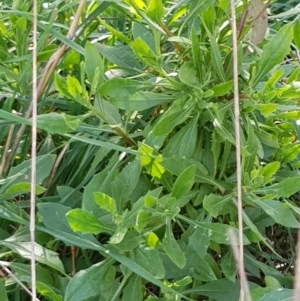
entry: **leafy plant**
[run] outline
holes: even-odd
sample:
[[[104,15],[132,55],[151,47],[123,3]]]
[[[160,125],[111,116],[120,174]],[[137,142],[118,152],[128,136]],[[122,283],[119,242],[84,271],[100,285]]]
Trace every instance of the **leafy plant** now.
[[[37,201],[36,238],[37,288],[40,300],[70,301],[93,300],[109,301],[146,300],[239,300],[240,285],[228,237],[229,228],[237,235],[236,178],[232,67],[232,33],[229,1],[199,1],[125,0],[121,1],[93,1],[85,5],[75,40],[65,37],[78,3],[59,1],[40,2],[39,35],[39,72],[49,72],[46,63],[64,42],[68,47],[54,72],[50,75],[39,102],[38,128]],[[292,20],[287,24],[277,16],[262,41],[253,43],[252,36],[257,20],[241,21],[239,45],[239,85],[241,115],[244,237],[245,264],[253,300],[279,300],[291,298],[299,208],[299,127],[299,63],[297,55],[300,49],[298,33],[299,22]],[[1,175],[1,264],[9,268],[20,281],[30,287],[28,194],[30,190],[30,134],[27,128],[21,136],[15,151],[12,146],[20,125],[31,125],[27,112],[30,105],[31,61],[30,54],[32,17],[29,4],[14,1],[12,5],[4,1],[1,5],[0,40],[2,46],[0,67],[2,96],[1,109]],[[0,300],[26,300],[26,295],[14,279],[3,274],[4,281],[0,282]],[[237,3],[238,20],[242,20],[248,2]],[[278,13],[279,3],[271,3],[270,10]]]

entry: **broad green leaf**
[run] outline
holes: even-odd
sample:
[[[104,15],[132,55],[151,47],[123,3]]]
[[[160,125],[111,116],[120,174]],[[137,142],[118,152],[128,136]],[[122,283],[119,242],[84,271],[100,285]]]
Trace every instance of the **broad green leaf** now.
[[[280,289],[276,291],[273,291],[264,295],[259,301],[290,301],[294,300],[293,295],[293,290],[291,289]]]
[[[257,70],[252,80],[253,84],[254,88],[275,66],[279,64],[283,61],[285,56],[290,52],[290,45],[292,41],[293,37],[293,27],[291,22],[282,27],[277,34],[273,36],[269,42],[264,46],[263,53],[262,57],[257,66]]]
[[[109,242],[111,244],[120,244],[123,240],[125,236],[128,231],[128,228],[123,227],[121,224],[116,230],[112,236],[110,237]]]
[[[115,278],[115,270],[112,265],[114,260],[108,259],[96,264],[85,270],[82,270],[75,275],[70,281],[67,286],[64,301],[78,301],[87,300],[88,298],[98,296],[102,292],[108,289],[112,285]]]
[[[203,229],[203,230],[205,234],[204,235],[208,237],[211,241],[215,241],[216,243],[229,245],[230,243],[228,237],[228,232],[230,228],[236,236],[237,238],[238,236],[238,229],[230,226],[226,224],[216,223],[210,223],[200,222],[196,220],[193,220],[182,215],[178,215],[179,219],[184,221],[191,225],[196,229],[198,228]],[[248,239],[244,235],[243,240],[244,245],[246,245],[250,243]]]
[[[81,95],[83,91],[83,89],[80,83],[77,78],[72,76],[68,75],[66,79],[68,93],[75,99],[73,100],[81,101]]]
[[[117,177],[113,183],[112,182],[111,189],[113,198],[116,200],[116,207],[120,213],[123,209],[125,205],[130,199],[130,197],[137,185],[139,181],[141,172],[141,166],[139,161],[135,160],[129,164],[126,165],[121,172]]]
[[[184,294],[198,294],[206,296],[217,301],[225,301],[223,300],[237,301],[239,300],[240,290],[240,283],[237,281],[234,283],[227,279],[222,279],[214,281],[213,281],[198,287],[197,287],[184,291]]]
[[[265,181],[271,180],[272,178],[279,169],[280,167],[280,162],[278,161],[273,161],[264,166],[261,172],[261,173],[264,177]]]
[[[185,269],[185,271],[189,271],[195,280],[202,281],[213,281],[217,279],[212,269],[208,263],[204,258],[200,257],[194,249],[184,248],[184,253],[187,259],[187,263]]]
[[[73,231],[78,232],[96,234],[103,232],[106,232],[111,233],[112,229],[108,228],[98,221],[96,217],[91,213],[78,208],[74,209],[67,213],[66,217]]]
[[[189,159],[194,153],[196,148],[198,137],[198,116],[193,118],[190,122],[179,130],[179,132],[172,136],[165,148],[163,152],[164,157],[176,157],[181,158],[185,157]]]
[[[225,95],[232,91],[233,87],[233,81],[231,80],[226,82],[225,82],[214,86],[212,89],[214,92],[214,97],[217,97]]]
[[[120,252],[126,252],[131,251],[137,248],[144,240],[143,236],[140,235],[137,231],[133,230],[128,230],[125,234],[120,242],[114,244],[114,247],[120,250]]]
[[[262,194],[267,195],[271,194],[276,196],[277,197],[289,197],[299,191],[300,183],[300,178],[298,177],[296,178],[287,178],[283,180],[279,183],[261,188],[254,191],[253,192],[257,194]]]
[[[210,194],[210,195],[204,197],[203,204],[203,206],[209,213],[211,215],[214,217],[217,217],[222,209],[224,208],[224,206],[232,200],[232,196],[223,196],[214,194]]]
[[[198,227],[197,227],[194,232],[189,238],[189,240],[188,247],[192,248],[195,252],[196,251],[199,256],[199,257],[204,258],[207,253],[207,250],[210,244],[210,240],[205,230]]]
[[[135,57],[132,49],[128,46],[123,45],[113,46],[115,47],[108,46],[104,44],[97,43],[95,44],[101,55],[119,67],[123,67],[137,70],[141,70],[141,66],[137,59]]]
[[[195,181],[195,177],[196,167],[195,165],[192,165],[186,169],[179,175],[174,184],[172,191],[172,197],[174,197],[177,199],[178,199],[183,196],[188,192],[189,192],[193,185]]]
[[[133,94],[129,95],[128,99],[113,98],[109,100],[113,105],[120,109],[132,111],[141,111],[160,105],[174,101],[174,96],[161,93],[147,92],[140,91]]]
[[[157,136],[161,136],[169,134],[177,125],[181,124],[189,117],[191,113],[194,108],[194,104],[190,105],[188,105],[181,109],[174,107],[174,113],[171,106],[168,113],[167,111],[160,120],[155,126],[153,130],[153,134]]]
[[[140,210],[138,213],[136,221],[136,229],[140,232],[144,229],[151,220],[153,220],[152,213],[148,212],[144,210]]]
[[[81,122],[81,117],[79,116],[73,116],[62,113],[63,114],[55,113],[50,113],[48,114],[44,114],[38,115],[37,119],[38,127],[39,128],[44,130],[51,134],[58,134],[62,135],[73,131],[77,129]]]
[[[130,254],[130,258],[146,270],[156,278],[159,279],[163,279],[165,276],[165,269],[162,261],[157,250],[152,248],[146,248],[141,246],[133,250]]]
[[[299,51],[300,49],[300,19],[297,19],[294,24],[294,41],[296,45],[298,48]]]
[[[139,37],[147,43],[151,50],[155,53],[155,40],[152,32],[144,26],[142,24],[135,22],[133,22],[132,27],[132,34],[134,39],[136,39]]]
[[[117,214],[117,208],[115,200],[107,195],[103,193],[98,192],[94,192],[94,199],[97,205],[101,206],[100,207],[113,215]]]
[[[4,219],[11,221],[16,222],[22,225],[28,225],[29,223],[29,217],[27,213],[23,210],[19,210],[22,208],[15,208],[18,207],[18,206],[12,203],[7,202],[6,204],[5,202],[3,207],[1,204],[0,209],[0,216],[3,220]]]
[[[146,239],[146,242],[148,246],[152,248],[156,248],[159,242],[159,238],[157,236],[154,232],[150,232]]]
[[[62,295],[56,293],[53,288],[50,287],[44,283],[40,282],[37,282],[36,285],[38,293],[43,296],[46,300],[57,301],[62,301],[63,299]]]
[[[58,92],[63,96],[69,99],[73,97],[72,96],[68,91],[66,79],[62,76],[57,73],[55,73],[54,76],[55,85]]]
[[[147,171],[152,177],[160,179],[164,173],[165,171],[164,167],[161,164],[162,160],[163,162],[162,155],[157,155],[154,149],[147,145],[142,143],[139,145],[139,149],[140,159],[141,165],[145,167]]]
[[[182,269],[185,267],[186,263],[186,259],[185,255],[178,244],[175,238],[174,237],[171,226],[170,221],[169,221],[167,225],[165,235],[163,240],[162,245],[166,253],[169,257],[178,267]]]
[[[164,7],[162,1],[163,0],[150,0],[150,1],[148,5],[147,15],[154,21],[160,24],[162,19],[164,15]]]
[[[138,275],[132,274],[127,285],[125,287],[123,291],[122,297],[121,301],[134,301],[132,300],[138,301],[142,301],[143,299],[143,295],[142,288],[143,288],[142,284],[142,280]]]
[[[155,54],[143,40],[139,37],[133,42],[131,46],[137,58],[139,59],[146,64],[153,67],[157,67],[158,65],[157,58]]]
[[[12,198],[19,195],[27,193],[29,193],[31,189],[31,183],[25,182],[20,182],[15,184],[14,184],[5,191],[0,197],[0,201],[2,201],[8,199],[9,197]],[[38,185],[37,184],[35,188],[36,192],[36,195],[39,195],[45,192],[46,189],[43,187]]]
[[[197,78],[196,71],[193,63],[189,62],[185,62],[181,67],[179,71],[179,79],[185,84],[191,86],[195,88],[200,88],[199,78],[198,80]]]
[[[126,99],[140,89],[141,89],[141,86],[139,82],[130,79],[122,78],[114,78],[112,79],[107,81],[102,84],[99,92],[103,95],[109,96],[109,97],[117,99]]]
[[[259,111],[260,111],[263,116],[267,117],[271,114],[275,112],[277,109],[277,105],[275,104],[270,103],[266,104],[258,104],[257,107]]]
[[[230,249],[221,259],[220,265],[224,274],[226,278],[233,282],[237,281],[236,280],[236,276],[237,270],[235,261],[232,253]]]
[[[60,204],[54,203],[41,203],[37,205],[38,207],[38,211],[41,216],[43,222],[45,226],[49,229],[60,231],[63,233],[74,234],[67,220],[66,215],[71,209],[70,207],[64,206]],[[83,235],[76,232],[76,236],[82,237],[84,239],[91,242],[96,243],[98,243],[97,242],[96,238],[92,235],[88,234]],[[66,242],[65,243],[66,245],[70,245]]]
[[[60,272],[64,273],[64,267],[57,253],[47,249],[36,243],[35,244],[35,258],[37,262],[41,263],[50,267]],[[1,245],[5,246],[10,249],[14,252],[27,259],[31,259],[31,243],[29,242],[21,242],[9,240],[5,240],[7,241],[1,241]]]
[[[111,196],[111,184],[114,180],[116,176],[116,172],[118,164],[117,158],[112,158],[110,163],[114,166],[109,165],[103,170],[97,174],[96,173],[86,186],[84,190],[82,204],[82,208],[87,211],[92,212],[95,216],[99,217],[108,213],[103,210],[93,201],[94,197],[94,192],[101,192]]]
[[[293,214],[290,208],[279,201],[277,201],[269,200],[265,201],[258,200],[254,202],[259,206],[270,216],[278,223],[289,228],[298,228],[299,224],[297,220]]]

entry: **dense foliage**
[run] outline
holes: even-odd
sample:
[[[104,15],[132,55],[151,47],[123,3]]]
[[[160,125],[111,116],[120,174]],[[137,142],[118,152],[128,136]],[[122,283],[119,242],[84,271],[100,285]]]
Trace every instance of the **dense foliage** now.
[[[75,37],[65,37],[78,5],[78,1],[39,1],[39,17],[38,72],[42,75],[51,56],[65,43],[68,47],[54,72],[49,79],[38,105],[37,211],[36,228],[37,289],[40,300],[59,301],[98,300],[102,301],[183,300],[235,301],[239,299],[240,285],[227,233],[229,229],[237,233],[236,176],[233,98],[232,35],[229,0],[187,0],[175,1],[153,0],[133,0],[87,1]],[[276,1],[270,4],[268,24],[262,1],[237,2],[237,18],[239,22],[239,72],[242,148],[243,202],[245,266],[253,301],[290,300],[292,293],[299,209],[299,146],[300,38],[299,1]],[[31,150],[30,115],[26,116],[31,100],[32,62],[32,9],[30,1],[0,1],[0,54],[1,124],[0,253],[2,266],[8,267],[20,281],[30,288],[29,204]],[[1,272],[0,300],[30,300],[28,296],[14,279]],[[17,133],[21,125],[27,125],[19,140]],[[248,4],[250,17],[243,21]]]

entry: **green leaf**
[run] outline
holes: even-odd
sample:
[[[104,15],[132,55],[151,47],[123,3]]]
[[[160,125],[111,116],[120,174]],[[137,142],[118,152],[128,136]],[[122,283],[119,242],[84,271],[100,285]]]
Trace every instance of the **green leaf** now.
[[[212,63],[215,70],[217,74],[223,82],[227,82],[226,77],[223,66],[223,61],[220,49],[215,37],[215,36],[212,35],[206,26],[205,26],[207,34],[210,40],[210,46],[211,46],[210,50]]]
[[[165,269],[162,261],[157,250],[152,248],[147,248],[140,246],[131,252],[130,256],[132,260],[138,264],[146,270],[156,278],[159,279],[163,279],[165,276]]]
[[[237,301],[239,300],[240,290],[240,283],[237,281],[234,283],[227,279],[222,279],[214,281],[213,281],[204,285],[190,289],[185,291],[184,294],[198,294],[206,296],[217,301],[225,301],[223,300]]]
[[[115,270],[113,266],[112,266],[114,260],[108,259],[93,265],[89,268],[85,270],[82,270],[75,275],[70,281],[67,286],[64,301],[78,301],[87,300],[88,298],[98,296],[102,292],[106,291],[112,285],[115,278]]]
[[[68,93],[76,100],[80,102],[81,102],[81,95],[83,91],[82,87],[80,83],[77,78],[76,78],[72,76],[68,75],[66,80]]]
[[[281,289],[277,291],[273,291],[264,295],[259,301],[290,301],[294,300],[293,295],[293,290],[291,289]]]
[[[264,46],[263,53],[262,57],[257,66],[257,70],[252,81],[253,83],[254,88],[275,66],[279,64],[283,61],[285,56],[290,52],[290,45],[292,41],[293,37],[293,26],[291,22],[282,27],[276,35],[272,37],[270,41]]]
[[[174,96],[161,93],[147,92],[140,91],[129,95],[128,99],[112,98],[110,99],[110,103],[111,103],[115,106],[120,109],[132,111],[141,111],[160,105],[174,101]]]
[[[29,193],[31,189],[31,183],[25,182],[22,182],[14,184],[10,187],[0,196],[0,200],[2,201],[8,199],[8,198],[12,198],[22,194]],[[45,192],[47,190],[43,187],[38,185],[37,184],[35,188],[36,190],[36,195],[39,195]]]
[[[64,267],[57,253],[47,249],[36,243],[35,244],[35,258],[37,262],[41,263],[50,267],[60,272],[64,273]],[[31,243],[29,242],[20,242],[11,240],[7,241],[1,241],[0,244],[10,249],[24,258],[29,259],[31,259]]]
[[[195,181],[195,177],[196,167],[195,165],[192,165],[186,169],[179,175],[174,184],[172,191],[172,197],[174,197],[177,199],[178,199],[186,194],[192,187]]]
[[[45,297],[46,300],[57,301],[62,301],[63,299],[62,295],[56,293],[53,288],[50,287],[44,283],[40,282],[37,282],[36,285],[38,293],[44,297]]]
[[[130,199],[130,197],[137,185],[139,181],[141,172],[141,168],[139,160],[135,160],[129,164],[126,165],[121,172],[114,181],[111,186],[112,194],[113,197],[116,201],[116,205],[120,213],[122,211],[125,205]]]
[[[162,244],[164,249],[166,253],[169,257],[178,267],[182,269],[185,267],[186,263],[186,258],[184,254],[173,235],[171,225],[169,220],[168,222],[164,238]]]
[[[274,161],[270,163],[269,163],[263,167],[261,173],[264,177],[264,180],[267,181],[272,179],[272,178],[279,169],[280,167],[280,162],[278,161]]]
[[[300,49],[300,19],[296,19],[296,21],[294,23],[294,41],[296,45],[298,48],[299,51]]]
[[[224,96],[225,95],[232,91],[233,87],[233,81],[231,80],[226,82],[225,82],[214,86],[212,89],[214,92],[214,97]]]
[[[128,283],[124,289],[123,292],[121,301],[132,301],[134,300],[137,301],[141,301],[143,300],[142,283],[142,278],[137,275],[133,274],[130,278]]]
[[[185,84],[191,86],[195,88],[200,88],[200,85],[199,80],[197,77],[195,68],[193,63],[189,62],[185,62],[181,67],[179,71],[179,79]]]
[[[155,126],[153,130],[153,134],[157,136],[163,136],[169,134],[177,125],[181,124],[189,117],[191,113],[194,108],[194,104],[190,104],[192,105],[186,105],[185,107],[181,108],[182,107],[176,105],[173,107],[171,106],[170,108],[163,116],[160,120]]]
[[[97,205],[101,206],[100,207],[113,215],[117,214],[117,209],[115,200],[107,195],[103,193],[98,192],[94,192],[94,199]]]
[[[198,227],[204,231],[205,231],[205,236],[206,236],[211,240],[216,242],[216,243],[229,245],[230,243],[228,237],[228,232],[230,228],[236,236],[237,238],[238,236],[238,229],[225,224],[217,223],[206,223],[191,219],[181,215],[178,215],[178,218],[186,222],[191,225],[196,229]],[[244,245],[246,245],[250,243],[248,239],[247,239],[244,235],[243,240]]]
[[[1,278],[0,283],[0,299],[3,301],[9,301],[7,295],[5,287],[4,279],[2,280]]]
[[[144,210],[140,210],[137,215],[136,224],[136,229],[140,232],[144,229],[151,220],[153,220],[152,213],[150,213]]]
[[[126,99],[140,89],[141,89],[141,86],[139,82],[130,79],[120,78],[114,78],[112,79],[107,81],[102,84],[99,91],[102,95],[104,95],[117,99]]]
[[[228,279],[233,282],[237,281],[236,280],[236,276],[237,270],[235,261],[232,253],[230,249],[222,258],[220,264],[222,271],[227,279]]]
[[[188,247],[192,248],[195,252],[196,251],[199,256],[199,257],[204,258],[207,253],[207,250],[210,244],[210,240],[205,230],[198,227],[197,227],[194,232],[189,238],[189,240]]]
[[[141,66],[137,59],[135,57],[133,51],[130,47],[122,45],[115,46],[113,47],[107,46],[104,44],[97,43],[95,44],[101,55],[119,67],[123,67],[131,69],[141,70]]]
[[[208,211],[208,213],[214,217],[216,217],[218,216],[220,211],[223,209],[226,204],[232,200],[232,196],[223,196],[214,194],[210,194],[210,195],[204,197],[203,203],[203,207]]]
[[[139,59],[146,64],[153,67],[157,67],[158,63],[157,62],[157,58],[155,54],[143,40],[139,37],[133,42],[131,46],[137,58]]]
[[[77,232],[88,233],[97,234],[103,232],[109,232],[113,231],[109,228],[108,228],[98,221],[96,217],[91,213],[78,208],[74,209],[67,213],[66,217],[73,231]]]
[[[172,136],[172,137],[168,142],[167,146],[165,148],[163,153],[164,157],[173,157],[171,156],[177,157],[181,159],[184,157],[191,158],[195,151],[198,139],[198,116],[192,119],[188,124],[181,128],[179,132]]]
[[[133,22],[132,27],[132,33],[134,40],[140,37],[145,41],[153,52],[155,52],[155,40],[152,32],[144,26],[142,24],[135,22]]]
[[[73,116],[62,113],[63,114],[55,113],[51,113],[47,114],[42,114],[37,117],[38,128],[42,129],[52,134],[58,134],[62,135],[67,133],[72,132],[77,129],[81,122],[81,120],[80,116]]]
[[[269,186],[264,187],[253,191],[254,193],[259,194],[263,194],[265,195],[272,194],[277,197],[289,197],[299,191],[300,183],[300,179],[299,177],[295,178],[287,178],[283,180],[279,183]]]
[[[164,15],[164,7],[162,1],[163,0],[150,0],[150,1],[148,5],[147,15],[154,21],[160,24],[162,19]]]
[[[264,201],[263,201],[258,200],[254,202],[259,206],[270,216],[278,223],[289,228],[298,228],[299,224],[289,207],[285,206],[282,202],[270,200]]]
[[[5,182],[0,189],[0,195],[6,192],[9,187],[15,184],[22,182],[31,182],[31,160],[27,160],[14,167],[11,167],[8,175]],[[50,154],[45,155],[37,157],[36,172],[36,185],[42,185],[43,181],[49,176],[54,164],[57,155]]]
[[[139,146],[139,150],[140,158],[141,165],[145,167],[147,171],[152,177],[160,179],[164,173],[165,171],[164,167],[160,164],[163,160],[161,155],[157,155],[157,153],[154,149],[149,146],[145,144],[141,143]]]

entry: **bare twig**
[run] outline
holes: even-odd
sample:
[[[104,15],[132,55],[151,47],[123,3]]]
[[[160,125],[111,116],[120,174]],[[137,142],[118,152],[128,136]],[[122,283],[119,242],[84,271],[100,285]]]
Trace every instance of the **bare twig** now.
[[[37,87],[37,100],[39,101],[52,74],[67,48],[67,44],[62,44],[57,50],[51,57],[48,62],[44,68],[41,79]],[[15,137],[14,142],[11,148],[11,152],[8,155],[4,169],[4,171],[7,171],[14,156],[16,150],[19,144],[19,142],[25,130],[26,125],[22,124],[19,129]],[[68,39],[73,39],[76,34],[76,29],[85,4],[87,0],[81,0],[67,35]],[[25,114],[26,119],[30,118],[33,109],[32,103]]]
[[[238,218],[239,240],[239,253],[238,268],[240,277],[242,278],[244,273],[244,261],[243,238],[243,218],[242,213],[243,209],[242,204],[242,183],[241,160],[241,149],[240,126],[240,119],[239,96],[238,73],[238,62],[237,29],[236,21],[235,2],[234,0],[231,0],[232,29],[233,57],[234,88],[234,104],[235,126],[236,152],[236,161],[237,183],[237,188],[238,210]],[[241,281],[240,301],[248,300],[247,291],[246,293],[247,288],[243,284]]]
[[[31,281],[32,301],[36,301],[36,279],[35,256],[35,210],[36,178],[36,166],[37,128],[37,46],[37,25],[38,5],[37,0],[33,0],[33,46],[32,59],[33,63],[32,80],[32,104],[31,102],[32,110],[32,125],[31,148],[31,176],[30,215],[30,231],[31,253]]]
[[[240,249],[244,247],[242,246],[238,246],[234,232],[233,232],[231,228],[228,232],[228,235],[232,249],[232,250],[237,267],[239,269],[239,273],[240,279],[241,290],[243,290],[243,295],[240,296],[240,300],[251,301],[251,299],[249,287],[247,280],[246,275],[244,268],[243,269],[242,271],[240,268],[241,264],[240,259]]]
[[[33,297],[31,292],[17,277],[5,266],[1,263],[0,264],[1,267],[7,274],[8,275],[16,281],[24,290],[25,291],[32,297]],[[36,301],[41,301],[37,298],[35,298]]]

